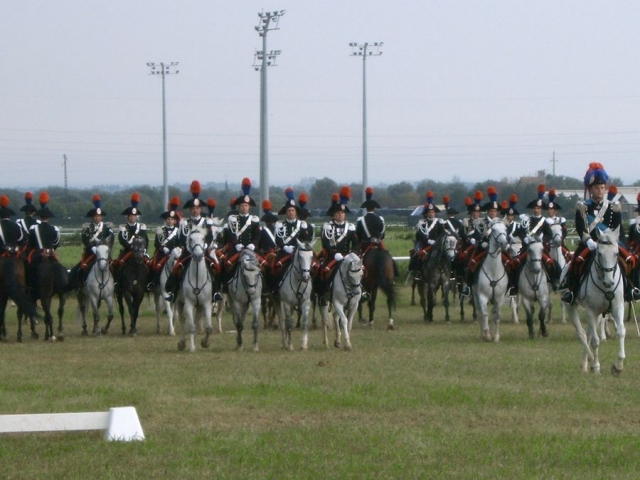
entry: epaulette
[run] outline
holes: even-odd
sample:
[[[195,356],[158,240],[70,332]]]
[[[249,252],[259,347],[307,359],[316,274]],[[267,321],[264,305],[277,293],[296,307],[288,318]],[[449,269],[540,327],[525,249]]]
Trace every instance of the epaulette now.
[[[576,210],[584,214],[586,214],[586,211],[587,207],[585,203],[581,201],[578,201],[576,205]]]
[[[356,222],[360,222],[364,217],[365,216],[361,216],[357,217],[357,218]]]
[[[83,223],[82,227],[81,227],[83,230],[89,228],[91,224],[89,223]]]
[[[621,202],[615,201],[617,202],[612,202],[612,211],[615,212],[620,212],[622,211],[622,207],[620,203]]]
[[[251,221],[254,222],[259,222],[260,220],[258,216],[254,215],[250,215]]]
[[[157,227],[155,232],[157,235],[161,235],[163,232],[163,228],[164,227],[161,226]]]
[[[124,224],[120,224],[118,227],[119,231],[125,231],[126,229],[126,225]]]
[[[632,226],[630,225],[635,225],[637,222],[637,218],[635,219],[630,220],[629,225]]]
[[[143,230],[147,230],[147,228],[146,224],[142,223],[140,225],[140,229]]]
[[[349,223],[348,226],[348,230],[353,231],[355,231],[356,228],[354,224],[353,223]]]

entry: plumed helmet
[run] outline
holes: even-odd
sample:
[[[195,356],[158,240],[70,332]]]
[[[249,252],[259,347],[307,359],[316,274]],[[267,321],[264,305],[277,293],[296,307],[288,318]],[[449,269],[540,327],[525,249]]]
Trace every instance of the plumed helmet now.
[[[185,202],[182,209],[187,209],[196,206],[200,206],[200,207],[204,206],[204,202],[199,198],[202,190],[200,182],[197,180],[193,180],[190,185],[190,191],[192,198]]]
[[[101,199],[99,195],[98,194],[94,194],[92,198],[92,202],[94,206],[94,208],[90,209],[85,216],[90,218],[96,215],[106,216],[107,214],[101,207]]]
[[[557,210],[561,210],[563,208],[556,201],[557,195],[556,190],[552,188],[553,189],[549,190],[548,197],[549,201],[547,206],[550,210],[552,208]]]
[[[584,178],[584,184],[586,189],[593,185],[602,184],[607,185],[609,181],[609,177],[604,167],[601,163],[597,162],[591,162],[588,168]]]
[[[234,203],[235,206],[245,203],[249,204],[251,206],[256,206],[255,201],[250,197],[250,193],[252,185],[250,179],[246,177],[242,179],[241,187],[243,195],[237,197]]]
[[[138,208],[138,206],[140,202],[140,195],[136,192],[134,192],[131,197],[130,200],[130,207],[127,208],[120,214],[125,215],[141,215],[142,213]]]
[[[494,186],[489,186],[487,192],[489,198],[489,202],[485,203],[481,209],[486,212],[491,209],[500,210],[500,205],[497,199],[498,195],[497,190]]]
[[[298,198],[298,202],[300,209],[299,218],[302,220],[306,220],[307,218],[312,216],[310,212],[306,207],[306,206],[308,202],[308,197],[306,193],[301,193]]]
[[[16,215],[15,211],[12,210],[9,206],[10,201],[8,196],[4,194],[0,196],[0,218],[8,218],[8,217]]]
[[[285,215],[288,208],[294,208],[297,214],[301,213],[300,212],[300,207],[296,204],[294,191],[292,187],[287,187],[285,190],[286,201],[282,208],[278,212],[279,215]]]
[[[262,205],[263,214],[260,220],[266,223],[274,223],[278,221],[278,217],[272,211],[272,203],[268,198],[262,201]]]
[[[178,196],[173,196],[169,201],[167,205],[167,211],[163,212],[160,216],[161,219],[173,218],[179,221],[180,219],[180,215],[177,211],[180,204],[180,200]]]
[[[37,209],[33,204],[33,196],[32,192],[28,191],[25,194],[24,201],[25,199],[25,205],[23,205],[19,210],[28,214],[35,213]]]
[[[527,206],[528,209],[532,209],[536,207],[540,207],[544,210],[548,210],[548,204],[544,201],[544,197],[546,190],[545,184],[540,184],[537,188],[537,198],[528,203]]]
[[[434,195],[435,194],[431,191],[427,191],[425,197],[426,195],[426,202],[423,207],[422,216],[426,215],[431,211],[436,212],[436,213],[440,212],[439,208],[433,203]]]
[[[503,201],[503,205],[502,212],[503,215],[519,215],[519,213],[516,209],[515,206],[518,202],[518,198],[516,194],[514,193],[509,197],[509,202]]]
[[[48,207],[48,205],[50,198],[47,192],[44,191],[39,194],[39,201],[41,208],[35,214],[41,218],[51,218],[55,216],[52,212]]]
[[[381,208],[377,201],[372,198],[374,192],[373,188],[369,186],[365,190],[365,201],[361,204],[360,208],[363,208],[369,210],[374,209]]]

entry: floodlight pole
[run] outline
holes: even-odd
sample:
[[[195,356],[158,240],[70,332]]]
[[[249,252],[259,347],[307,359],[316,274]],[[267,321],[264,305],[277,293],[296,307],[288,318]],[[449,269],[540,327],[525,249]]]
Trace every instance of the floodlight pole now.
[[[261,72],[260,105],[260,184],[261,200],[269,199],[268,145],[267,90],[267,66],[276,66],[276,58],[282,52],[278,50],[267,51],[267,33],[271,30],[277,30],[280,18],[285,14],[284,10],[270,12],[262,12],[258,13],[260,20],[259,25],[254,28],[262,39],[262,51],[255,51],[254,65],[254,69]]]
[[[151,70],[150,75],[161,75],[162,79],[162,115],[163,137],[163,199],[164,201],[163,208],[167,208],[169,200],[168,189],[167,156],[166,123],[165,81],[165,76],[171,74],[177,74],[180,72],[176,68],[179,64],[179,62],[162,63],[164,62],[156,63],[148,62],[147,65]]]
[[[366,62],[367,56],[378,56],[382,55],[381,49],[383,45],[383,42],[376,42],[372,44],[367,43],[359,44],[353,42],[349,44],[352,49],[352,56],[362,56],[363,62],[363,105],[362,109],[363,115],[363,141],[362,139],[363,148],[362,157],[363,155],[362,166],[363,172],[362,176],[363,180],[362,193],[362,200],[366,201],[366,195],[365,191],[368,185],[368,169],[367,146],[367,133],[366,92]]]

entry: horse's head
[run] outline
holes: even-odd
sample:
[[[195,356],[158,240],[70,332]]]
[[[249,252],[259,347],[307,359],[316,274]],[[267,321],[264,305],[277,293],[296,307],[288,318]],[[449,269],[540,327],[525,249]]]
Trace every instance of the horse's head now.
[[[444,236],[444,248],[446,255],[449,260],[453,261],[456,255],[457,248],[458,244],[458,236],[450,233],[449,233]]]
[[[550,223],[550,229],[552,236],[550,242],[550,248],[558,248],[562,246],[562,233],[563,235],[562,226],[560,223]]]
[[[254,290],[256,289],[261,278],[261,271],[257,256],[254,252],[248,249],[244,249],[240,253],[238,261],[238,271],[242,278],[242,281],[248,291]]]
[[[193,229],[189,234],[187,238],[187,244],[186,246],[187,250],[191,255],[194,260],[199,261],[203,259],[205,254],[206,249],[205,240],[205,234],[202,230],[198,229]]]
[[[308,282],[311,278],[310,272],[314,257],[314,253],[312,243],[297,240],[298,246],[294,258],[293,265],[303,281]]]
[[[144,256],[146,249],[146,243],[143,237],[139,236],[135,236],[132,242],[132,247],[134,261],[141,262],[144,260]]]
[[[109,268],[110,260],[110,249],[109,245],[103,243],[97,246],[95,254],[96,258],[96,264],[101,271],[105,271]]]
[[[522,248],[522,243],[519,237],[509,237],[509,242],[507,250],[508,254],[512,257],[517,256],[520,252]]]
[[[508,247],[508,243],[507,228],[505,224],[499,219],[494,219],[489,223],[490,235],[489,233],[490,243],[489,247],[490,251],[494,251],[499,248],[501,251],[505,252]]]
[[[533,272],[537,274],[541,272],[542,268],[542,259],[544,248],[540,237],[532,236],[528,237],[527,252],[527,267]]]
[[[614,230],[608,229],[600,233],[595,253],[595,259],[594,263],[598,273],[598,277],[603,283],[606,288],[610,288],[614,286],[617,267],[618,269],[618,249],[619,227]]]
[[[360,286],[364,273],[363,264],[362,260],[359,256],[352,252],[345,256],[342,261],[340,268],[341,271],[349,288]]]

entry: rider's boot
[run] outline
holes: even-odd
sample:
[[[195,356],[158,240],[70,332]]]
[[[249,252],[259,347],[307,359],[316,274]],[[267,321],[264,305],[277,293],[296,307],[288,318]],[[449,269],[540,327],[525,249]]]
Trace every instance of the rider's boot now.
[[[164,299],[170,302],[174,302],[176,298],[176,292],[178,284],[177,277],[173,272],[171,272],[165,284],[165,291],[167,292]]]

